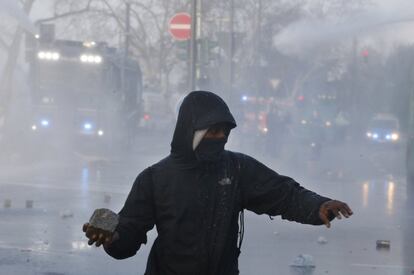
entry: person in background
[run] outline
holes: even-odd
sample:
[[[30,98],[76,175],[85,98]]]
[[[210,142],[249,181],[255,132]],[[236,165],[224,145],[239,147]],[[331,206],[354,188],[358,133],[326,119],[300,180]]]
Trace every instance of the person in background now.
[[[286,138],[288,134],[288,126],[290,122],[288,115],[281,110],[278,110],[277,106],[273,106],[271,110],[267,115],[267,129],[268,129],[266,137],[266,152],[272,157],[279,157],[284,143]]]

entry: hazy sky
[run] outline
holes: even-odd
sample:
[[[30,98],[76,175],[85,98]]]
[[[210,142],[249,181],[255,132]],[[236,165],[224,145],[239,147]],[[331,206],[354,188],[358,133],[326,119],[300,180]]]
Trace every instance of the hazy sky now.
[[[340,22],[333,20],[303,19],[290,25],[274,38],[274,44],[283,52],[294,55],[301,54],[309,54],[314,49],[338,43],[351,41],[356,38],[363,43],[370,43],[386,54],[394,45],[402,43],[414,43],[414,8],[413,10],[411,0],[379,0],[377,6],[368,9],[361,14],[353,15],[341,18]]]
[[[33,8],[32,12],[31,13],[31,18],[34,20],[41,18],[47,17],[52,15],[53,13],[53,7],[52,5],[53,1],[51,0],[41,0],[41,5],[40,3],[39,5],[40,1],[37,1]]]

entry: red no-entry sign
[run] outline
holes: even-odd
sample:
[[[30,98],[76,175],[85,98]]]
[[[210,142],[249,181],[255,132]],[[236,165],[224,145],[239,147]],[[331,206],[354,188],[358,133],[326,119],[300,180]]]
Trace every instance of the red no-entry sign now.
[[[191,17],[189,14],[185,13],[178,13],[171,18],[169,25],[169,31],[172,36],[177,40],[188,40],[191,36]]]

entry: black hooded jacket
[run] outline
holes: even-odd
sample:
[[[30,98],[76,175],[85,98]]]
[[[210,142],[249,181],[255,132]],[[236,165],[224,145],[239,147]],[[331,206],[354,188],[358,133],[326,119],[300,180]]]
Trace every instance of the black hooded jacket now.
[[[117,228],[120,238],[105,249],[108,254],[117,259],[123,259],[135,255],[142,244],[147,242],[146,233],[156,225],[158,236],[153,245],[147,262],[146,275],[238,275],[238,239],[239,227],[238,220],[240,212],[245,209],[250,210],[258,214],[279,215],[284,219],[315,225],[323,224],[318,215],[320,205],[329,199],[320,196],[302,187],[291,178],[280,175],[251,157],[238,153],[226,151],[221,161],[213,166],[207,166],[198,162],[192,148],[193,137],[196,130],[205,129],[214,124],[225,122],[232,128],[236,127],[236,123],[225,102],[218,96],[209,92],[197,91],[189,94],[184,100],[180,108],[176,127],[171,145],[171,154],[156,164],[144,170],[137,178],[120,213],[120,223]]]

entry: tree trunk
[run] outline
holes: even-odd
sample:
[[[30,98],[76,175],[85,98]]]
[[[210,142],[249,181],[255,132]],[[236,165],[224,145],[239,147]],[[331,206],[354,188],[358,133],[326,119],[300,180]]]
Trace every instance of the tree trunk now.
[[[10,107],[13,90],[13,84],[14,74],[20,52],[20,47],[24,30],[22,27],[18,26],[15,33],[11,44],[8,50],[7,60],[3,70],[3,74],[0,83],[0,99],[1,97],[0,106],[0,119],[3,125],[7,123],[7,119],[8,111]],[[25,0],[23,8],[26,14],[28,14],[32,7],[35,0]]]

